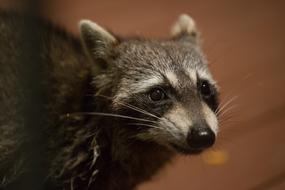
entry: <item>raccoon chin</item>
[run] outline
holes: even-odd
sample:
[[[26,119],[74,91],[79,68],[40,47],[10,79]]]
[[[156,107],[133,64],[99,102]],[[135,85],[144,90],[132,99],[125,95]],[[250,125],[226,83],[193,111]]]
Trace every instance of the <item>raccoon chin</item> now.
[[[182,146],[172,143],[171,144],[172,149],[174,149],[177,153],[185,155],[196,155],[201,153],[204,149],[195,149],[188,147]]]

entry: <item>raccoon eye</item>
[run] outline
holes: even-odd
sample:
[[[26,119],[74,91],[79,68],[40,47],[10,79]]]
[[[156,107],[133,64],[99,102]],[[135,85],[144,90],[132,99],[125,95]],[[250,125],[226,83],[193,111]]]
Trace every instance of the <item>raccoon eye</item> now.
[[[201,95],[205,97],[205,98],[209,98],[212,94],[212,90],[210,85],[208,81],[204,80],[202,81],[201,82],[200,87],[200,91]]]
[[[156,88],[152,89],[149,93],[149,98],[153,101],[158,101],[163,100],[166,96],[165,92],[160,88]]]

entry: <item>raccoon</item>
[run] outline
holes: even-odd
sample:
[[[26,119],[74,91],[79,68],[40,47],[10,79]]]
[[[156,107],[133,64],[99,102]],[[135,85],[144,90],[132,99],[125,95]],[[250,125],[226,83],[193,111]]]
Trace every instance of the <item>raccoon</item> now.
[[[20,29],[27,27],[27,20],[38,26],[32,35],[37,35],[38,60],[41,70],[39,81],[42,91],[43,117],[39,118],[42,124],[40,137],[45,138],[39,143],[43,148],[40,156],[42,169],[44,168],[44,180],[40,181],[44,189],[67,189],[130,190],[135,189],[138,184],[148,180],[177,154],[189,155],[197,154],[213,145],[218,132],[218,87],[209,70],[206,59],[201,50],[199,36],[194,20],[186,14],[180,16],[171,30],[172,35],[167,39],[147,39],[140,37],[121,38],[90,20],[80,20],[80,39],[73,35],[41,18],[27,18],[20,14],[1,11],[0,18],[0,136],[0,189],[11,189],[19,186],[30,172],[29,160],[33,160],[34,150],[22,148],[30,141],[24,114],[21,110],[28,96],[23,92],[27,89],[21,85],[21,73],[23,53],[29,40],[24,40]],[[33,56],[24,59],[31,60]],[[39,76],[35,73],[30,74]]]

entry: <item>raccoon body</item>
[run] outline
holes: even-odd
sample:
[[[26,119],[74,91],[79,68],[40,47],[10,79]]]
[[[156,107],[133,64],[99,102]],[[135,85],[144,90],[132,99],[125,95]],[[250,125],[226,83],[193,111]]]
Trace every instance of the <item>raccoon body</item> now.
[[[44,184],[45,189],[80,189],[129,190],[133,189],[140,183],[149,179],[177,153],[188,154],[195,154],[213,145],[218,131],[218,123],[216,111],[218,107],[218,97],[217,86],[208,69],[206,60],[200,50],[198,35],[194,21],[188,15],[182,15],[175,24],[172,31],[173,35],[170,39],[160,40],[137,38],[119,38],[95,23],[85,20],[80,22],[81,39],[77,38],[44,20],[32,17],[31,22],[35,24],[39,50],[39,62],[41,69],[41,81],[44,110],[44,117],[40,118],[43,124],[41,135],[45,137],[43,143],[42,165],[46,173]],[[21,85],[21,73],[23,53],[27,41],[25,37],[26,33],[21,32],[27,25],[27,20],[17,14],[2,12],[0,16],[0,179],[0,188],[7,189],[16,186],[29,171],[28,163],[30,154],[22,148],[29,143],[29,135],[26,131],[25,118],[21,108],[27,98],[23,92],[28,90]]]

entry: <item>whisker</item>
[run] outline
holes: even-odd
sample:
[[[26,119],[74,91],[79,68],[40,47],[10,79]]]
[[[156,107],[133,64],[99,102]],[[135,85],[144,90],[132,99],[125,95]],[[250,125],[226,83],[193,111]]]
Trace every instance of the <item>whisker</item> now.
[[[151,127],[152,128],[161,129],[161,128],[154,125],[147,124],[141,123],[127,123],[130,125],[144,126]]]
[[[145,119],[139,118],[123,115],[110,113],[94,112],[80,112],[76,113],[69,113],[64,116],[67,117],[79,115],[94,115],[99,116],[114,117],[126,119],[130,119],[139,121],[143,121],[153,123],[157,123],[154,121],[149,120]]]
[[[231,106],[225,109],[219,113],[219,116],[222,117],[226,116],[226,114],[232,113],[230,112],[238,107],[237,105],[232,105],[234,106]]]
[[[223,128],[225,128],[224,124],[225,125],[228,126],[229,124],[233,124],[237,122],[237,120],[228,119],[228,120],[221,121],[220,124],[222,127]],[[227,128],[229,127],[225,127]]]
[[[218,118],[219,122],[230,120],[234,118],[235,118],[233,113],[229,113],[226,115],[221,115],[223,116]]]
[[[234,96],[226,102],[223,104],[221,104],[221,106],[217,108],[216,113],[217,115],[221,114],[219,113],[222,112],[222,110],[226,108],[226,106],[230,105],[230,104],[238,98],[237,94],[236,96]]]
[[[217,119],[220,121],[222,121],[234,118],[234,114],[230,113],[227,114],[229,115],[222,115],[224,116]]]
[[[153,117],[161,121],[163,120],[163,119],[154,114],[151,113],[141,108],[135,106],[128,103],[123,102],[119,102],[117,103],[126,107],[134,110],[139,112]],[[145,124],[135,124],[138,125],[142,125],[154,128],[161,130],[166,130],[172,137],[177,138],[178,138],[177,135],[175,135],[173,131],[170,129],[166,127],[165,128],[161,128],[156,126]],[[99,95],[97,95],[95,96],[102,97],[107,99],[111,99],[112,98],[104,95],[97,94]],[[176,125],[167,118],[164,118],[166,121],[170,123],[174,126]],[[157,122],[152,121],[152,123],[156,123],[157,125]],[[149,105],[145,104],[143,105],[147,106]]]
[[[130,104],[124,103],[120,103],[118,104],[122,104],[122,105],[134,110],[139,112],[153,117],[157,119],[161,119],[159,117],[149,112],[147,112],[147,111],[135,106],[134,106]]]
[[[230,118],[227,118],[219,122],[221,126],[220,130],[221,129],[222,131],[226,131],[224,130],[227,129],[232,128],[232,125],[238,125],[236,124],[240,123],[240,121],[236,119],[233,120],[233,117],[228,117]]]
[[[159,117],[141,108],[135,106],[131,104],[124,102],[118,102],[118,104],[122,105],[135,111],[142,113],[146,115],[151,116],[157,119],[161,119]],[[112,98],[107,96],[101,95],[95,95],[97,96],[110,99]]]
[[[237,94],[236,96],[234,96],[225,102],[226,103],[221,103],[217,110],[218,111],[217,114],[222,111],[225,107],[229,105],[238,98]]]

